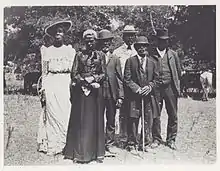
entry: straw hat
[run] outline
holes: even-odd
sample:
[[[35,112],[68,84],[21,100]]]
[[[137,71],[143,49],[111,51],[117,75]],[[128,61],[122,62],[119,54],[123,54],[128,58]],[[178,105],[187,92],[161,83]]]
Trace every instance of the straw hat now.
[[[122,32],[125,33],[136,33],[139,31],[135,30],[135,29],[133,25],[126,25],[123,30]]]
[[[51,36],[53,36],[55,34],[56,28],[60,27],[64,28],[64,31],[65,33],[69,31],[72,26],[72,21],[68,20],[64,20],[66,21],[58,21],[52,24],[45,28],[45,33]]]

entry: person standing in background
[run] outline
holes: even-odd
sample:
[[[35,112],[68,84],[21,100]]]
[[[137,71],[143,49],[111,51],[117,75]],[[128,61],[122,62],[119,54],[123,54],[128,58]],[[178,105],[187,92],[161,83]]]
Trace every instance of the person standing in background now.
[[[167,134],[166,141],[166,145],[172,149],[176,150],[175,139],[176,141],[178,123],[177,116],[177,111],[178,97],[180,93],[181,66],[180,61],[177,55],[177,53],[169,48],[169,38],[167,29],[156,29],[156,47],[152,49],[151,56],[157,61],[159,69],[159,85],[157,91],[158,103],[160,110],[160,115],[163,105],[163,101],[165,101],[165,107],[168,115]],[[151,146],[153,148],[157,148],[162,142],[161,131],[161,127],[160,116],[156,117],[158,118],[154,118],[153,125],[153,133],[152,131],[153,138],[153,142]]]
[[[124,75],[124,71],[126,60],[131,57],[136,55],[137,53],[133,45],[136,38],[136,33],[139,31],[136,31],[133,25],[126,25],[122,33],[123,33],[123,39],[124,43],[121,46],[114,50],[113,55],[119,56],[117,57],[119,58],[121,65],[122,75]],[[124,92],[125,94],[124,102],[123,103],[119,113],[119,122],[120,126],[119,131],[120,129],[119,138],[119,146],[123,148],[126,146],[127,140],[127,119],[126,112],[127,114],[126,107],[126,92]]]
[[[112,54],[110,47],[112,43],[113,36],[111,32],[108,30],[103,30],[99,31],[97,41],[98,39],[98,46],[103,53],[105,54],[106,67],[107,75],[106,73],[106,78],[103,84],[104,90],[104,106],[103,110],[107,109],[106,110],[106,140],[105,138],[106,150],[108,152],[113,152],[113,146],[115,143],[115,124],[116,108],[120,108],[122,104],[124,98],[123,83],[121,67],[120,61],[118,57]]]

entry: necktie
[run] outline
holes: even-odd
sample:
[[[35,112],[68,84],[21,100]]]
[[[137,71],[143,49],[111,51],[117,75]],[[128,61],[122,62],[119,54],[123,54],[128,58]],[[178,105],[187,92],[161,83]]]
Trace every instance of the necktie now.
[[[144,65],[144,57],[142,57],[140,63],[141,63],[141,67],[144,71],[143,63]]]
[[[141,64],[140,69],[141,83],[141,85],[145,85],[147,79],[146,78],[146,74],[144,68],[146,66],[143,66],[144,62],[144,58],[145,59],[143,56],[140,60],[140,66]]]

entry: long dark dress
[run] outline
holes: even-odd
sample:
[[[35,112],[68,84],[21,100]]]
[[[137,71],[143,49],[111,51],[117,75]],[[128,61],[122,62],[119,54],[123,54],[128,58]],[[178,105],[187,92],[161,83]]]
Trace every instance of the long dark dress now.
[[[103,106],[102,83],[105,77],[105,61],[104,54],[98,51],[94,51],[92,56],[90,56],[80,51],[76,56],[73,65],[71,75],[71,81],[77,84],[71,87],[71,101],[72,105],[70,119],[68,128],[66,145],[64,151],[64,156],[81,162],[88,162],[100,158],[104,158],[105,151],[104,140],[104,117]],[[100,88],[92,88],[85,82],[84,78],[88,76],[92,76],[95,78],[95,82],[101,84]],[[89,87],[91,91],[87,97],[82,90],[82,85]]]

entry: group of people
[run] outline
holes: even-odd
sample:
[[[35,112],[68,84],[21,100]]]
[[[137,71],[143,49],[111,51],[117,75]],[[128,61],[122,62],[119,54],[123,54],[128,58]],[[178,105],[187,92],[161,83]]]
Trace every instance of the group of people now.
[[[38,136],[38,151],[46,153],[50,155],[63,154],[66,159],[70,159],[76,162],[86,163],[94,160],[102,164],[106,153],[115,154],[114,149],[120,147],[129,151],[138,150],[143,150],[147,151],[148,148],[156,148],[164,142],[161,136],[161,129],[160,116],[164,100],[168,118],[166,145],[172,149],[176,149],[175,141],[177,134],[177,100],[180,88],[180,84],[181,68],[179,59],[176,53],[168,47],[169,38],[167,29],[158,29],[155,37],[157,41],[157,47],[152,48],[146,36],[137,36],[138,33],[132,25],[125,25],[123,32],[123,39],[124,43],[118,48],[112,51],[111,44],[112,46],[114,35],[108,30],[104,29],[98,32],[89,29],[84,32],[82,36],[85,47],[81,50],[77,52],[69,45],[64,45],[63,38],[65,33],[72,27],[72,21],[61,21],[48,26],[44,32],[54,38],[53,45],[48,47],[41,46],[42,66],[42,90],[41,88],[43,110],[40,118]],[[115,135],[116,109],[120,110],[119,118],[120,124],[120,131],[119,136],[116,141]],[[138,133],[139,119],[142,118],[142,134],[139,139]],[[104,116],[106,113],[106,125],[104,122]],[[140,140],[143,136],[144,141]]]

